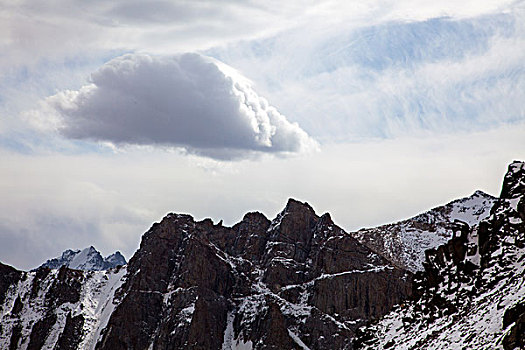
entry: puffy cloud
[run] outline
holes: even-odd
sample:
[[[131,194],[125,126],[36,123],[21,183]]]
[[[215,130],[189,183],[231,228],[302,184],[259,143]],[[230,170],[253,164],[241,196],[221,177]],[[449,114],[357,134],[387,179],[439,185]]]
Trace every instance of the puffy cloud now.
[[[47,99],[47,104],[59,113],[59,130],[65,137],[73,139],[85,139],[108,142],[119,145],[157,145],[182,147],[191,152],[221,159],[239,158],[255,152],[263,152],[284,154],[301,152],[317,148],[317,143],[295,123],[290,122],[263,98],[252,89],[250,82],[231,68],[213,59],[195,53],[187,53],[175,56],[152,56],[144,54],[128,54],[112,60],[91,75],[91,83],[76,91],[64,91]]]

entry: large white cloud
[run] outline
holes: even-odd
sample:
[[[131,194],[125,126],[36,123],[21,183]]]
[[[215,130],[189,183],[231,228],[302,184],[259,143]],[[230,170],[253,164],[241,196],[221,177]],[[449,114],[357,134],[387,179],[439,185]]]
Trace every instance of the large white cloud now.
[[[144,54],[127,54],[112,60],[91,75],[91,83],[76,91],[64,91],[47,99],[47,103],[59,114],[59,130],[64,136],[74,139],[85,139],[110,142],[114,144],[151,145],[161,145],[183,147],[191,152],[223,159],[237,158],[255,152],[264,152],[285,154],[301,152],[315,148],[317,144],[295,123],[290,122],[263,98],[252,89],[249,82],[232,69],[210,58],[194,53],[172,56],[152,56]]]

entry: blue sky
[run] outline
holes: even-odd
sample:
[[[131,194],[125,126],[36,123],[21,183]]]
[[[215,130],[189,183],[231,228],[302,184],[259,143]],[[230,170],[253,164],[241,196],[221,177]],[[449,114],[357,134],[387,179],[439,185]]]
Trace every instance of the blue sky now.
[[[28,269],[68,248],[78,249],[92,244],[107,254],[119,249],[129,258],[138,245],[142,232],[168,212],[185,212],[234,224],[249,210],[258,210],[273,218],[291,196],[308,202],[320,213],[327,211],[347,231],[401,219],[481,189],[497,195],[507,162],[525,158],[525,5],[523,1],[350,1],[291,1],[284,4],[272,1],[225,2],[137,1],[90,2],[58,0],[39,5],[29,1],[3,2],[0,12],[0,157],[0,261]]]
[[[524,41],[521,18],[512,13],[497,13],[468,18],[437,17],[415,22],[398,20],[350,29],[342,28],[316,40],[297,41],[293,39],[298,33],[285,33],[268,39],[231,45],[221,49],[211,49],[209,53],[233,66],[242,66],[247,73],[272,100],[278,102],[284,112],[297,118],[308,132],[328,142],[332,140],[348,141],[357,137],[393,137],[398,133],[426,131],[449,132],[454,129],[467,130],[482,130],[504,123],[520,122],[524,116],[522,107],[524,71],[519,52],[523,49],[515,43]],[[303,92],[298,96],[287,90],[300,83],[312,98],[307,103],[295,101],[304,99]],[[330,123],[319,123],[319,115],[330,115]],[[507,61],[504,57],[507,48],[514,52]],[[440,70],[445,76],[432,76],[433,70]],[[508,94],[510,89],[514,95],[502,100],[501,94]],[[257,66],[257,70],[249,70],[248,65]],[[478,63],[486,66],[476,67]],[[497,46],[506,43],[504,47]]]

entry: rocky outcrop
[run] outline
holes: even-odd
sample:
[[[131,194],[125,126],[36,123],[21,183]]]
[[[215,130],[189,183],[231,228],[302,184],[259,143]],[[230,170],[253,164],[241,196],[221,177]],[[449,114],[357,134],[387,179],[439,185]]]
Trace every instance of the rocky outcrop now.
[[[21,279],[22,273],[10,266],[0,263],[0,305],[2,305],[5,299],[5,296],[10,286],[14,285]]]
[[[27,347],[28,350],[38,350],[43,348],[46,340],[50,333],[57,320],[56,314],[49,312],[45,317],[40,319],[35,322],[31,330],[29,339],[29,343]]]
[[[232,227],[215,224],[209,219],[197,222],[189,215],[170,214],[144,234],[140,247],[125,268],[102,271],[84,271],[63,266],[58,269],[44,267],[24,273],[3,265],[5,298],[0,333],[0,347],[22,348],[89,349],[219,349],[245,346],[257,349],[329,348],[351,349],[355,330],[369,319],[380,317],[411,293],[411,273],[398,268],[360,243],[333,223],[329,214],[318,216],[308,204],[291,199],[281,213],[272,222],[258,212],[247,213],[242,221]],[[65,258],[78,262],[79,254],[74,252]],[[96,256],[87,252],[84,257]]]
[[[479,226],[469,227],[466,223],[456,222],[456,235],[445,244],[426,252],[425,271],[417,273],[414,279],[414,299],[397,308],[381,320],[361,329],[354,343],[357,348],[373,349],[391,347],[408,349],[433,348],[456,348],[469,349],[492,348],[514,349],[523,347],[523,297],[525,290],[523,279],[525,272],[525,248],[523,239],[525,232],[525,162],[513,162],[505,176],[501,195],[492,208],[488,218],[480,222]]]
[[[58,340],[54,349],[57,350],[73,350],[78,349],[83,336],[84,314],[79,314],[73,317],[70,311],[66,316],[66,320],[64,328],[58,339]]]
[[[351,339],[356,328],[367,320],[384,314],[410,293],[410,273],[392,266],[388,261],[369,250],[334,224],[328,214],[319,217],[308,204],[290,200],[283,211],[271,222],[259,213],[248,213],[241,222],[230,228],[214,223],[208,219],[198,222],[188,215],[170,214],[148,231],[143,237],[140,248],[128,264],[128,279],[118,293],[119,302],[96,349],[145,348],[160,349],[176,348],[219,349],[225,344],[249,344],[255,348],[299,348],[301,344],[315,348],[351,348]]]
[[[11,331],[11,335],[9,337],[9,343],[8,341],[9,350],[14,350],[18,349],[20,342],[20,341],[22,334],[22,326],[19,324],[14,325],[14,326]]]
[[[511,326],[510,329],[505,336],[503,340],[503,346],[505,350],[521,349],[525,348],[525,299],[519,303],[513,306],[506,310],[504,315],[503,322],[503,328],[505,329]]]

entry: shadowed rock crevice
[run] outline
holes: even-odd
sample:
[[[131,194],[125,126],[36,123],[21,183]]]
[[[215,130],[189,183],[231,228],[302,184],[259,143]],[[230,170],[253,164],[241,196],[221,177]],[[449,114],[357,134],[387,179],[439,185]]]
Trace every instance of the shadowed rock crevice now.
[[[42,349],[45,342],[53,327],[57,320],[57,316],[53,313],[47,315],[42,319],[38,320],[33,326],[31,332],[28,345],[26,350],[38,350]]]
[[[6,293],[10,286],[16,283],[21,279],[22,273],[10,266],[0,263],[0,305],[4,303]]]

